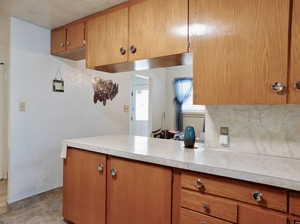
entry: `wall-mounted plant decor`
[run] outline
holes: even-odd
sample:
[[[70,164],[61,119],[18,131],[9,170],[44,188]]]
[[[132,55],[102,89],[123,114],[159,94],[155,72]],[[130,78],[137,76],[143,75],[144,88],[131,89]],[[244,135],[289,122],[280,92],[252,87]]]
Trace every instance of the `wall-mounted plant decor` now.
[[[112,80],[104,80],[100,78],[96,78],[93,80],[94,96],[94,103],[96,104],[98,101],[103,103],[104,107],[106,104],[108,99],[109,100],[113,100],[118,93],[119,85],[115,83],[114,84]]]

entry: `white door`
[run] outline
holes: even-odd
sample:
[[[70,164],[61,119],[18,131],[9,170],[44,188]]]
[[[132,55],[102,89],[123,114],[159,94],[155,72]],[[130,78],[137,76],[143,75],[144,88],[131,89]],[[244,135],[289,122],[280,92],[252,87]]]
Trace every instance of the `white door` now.
[[[130,120],[130,133],[131,135],[140,136],[150,136],[151,129],[149,123],[150,125],[149,119],[150,121],[149,110],[150,112],[149,103],[150,93],[149,84],[149,80],[147,77],[135,76],[134,77],[132,81],[131,103]]]

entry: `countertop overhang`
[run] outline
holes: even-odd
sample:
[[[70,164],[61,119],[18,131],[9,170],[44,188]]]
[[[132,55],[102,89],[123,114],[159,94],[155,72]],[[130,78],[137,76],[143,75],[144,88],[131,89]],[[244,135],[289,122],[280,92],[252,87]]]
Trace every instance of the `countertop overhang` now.
[[[151,163],[181,169],[226,177],[231,178],[279,187],[292,190],[300,191],[300,160],[296,159],[235,152],[230,150],[218,149],[208,149],[200,146],[196,149],[188,149],[184,148],[183,143],[171,140],[159,139],[145,137],[125,135],[108,135],[96,137],[84,138],[65,140],[63,146],[65,150],[68,146],[84,150],[122,158]]]

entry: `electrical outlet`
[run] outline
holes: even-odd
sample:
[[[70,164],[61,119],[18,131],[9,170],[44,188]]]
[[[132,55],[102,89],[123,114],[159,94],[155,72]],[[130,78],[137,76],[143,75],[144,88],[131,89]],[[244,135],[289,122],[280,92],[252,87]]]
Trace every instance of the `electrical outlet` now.
[[[26,112],[26,102],[20,102],[19,105],[19,111],[22,112]]]

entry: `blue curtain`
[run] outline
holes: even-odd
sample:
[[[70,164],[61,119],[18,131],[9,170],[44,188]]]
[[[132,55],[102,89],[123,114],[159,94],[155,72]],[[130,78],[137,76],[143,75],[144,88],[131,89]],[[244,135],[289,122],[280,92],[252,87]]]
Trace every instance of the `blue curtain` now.
[[[183,103],[191,96],[193,86],[192,79],[193,78],[178,78],[174,80],[175,93],[176,113],[176,125],[177,131],[183,131],[183,124],[182,107]]]

